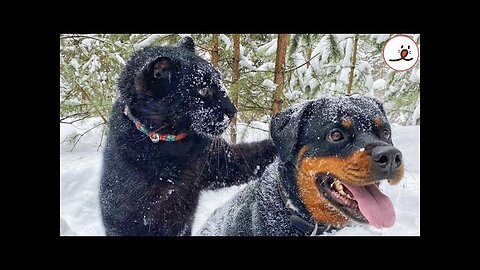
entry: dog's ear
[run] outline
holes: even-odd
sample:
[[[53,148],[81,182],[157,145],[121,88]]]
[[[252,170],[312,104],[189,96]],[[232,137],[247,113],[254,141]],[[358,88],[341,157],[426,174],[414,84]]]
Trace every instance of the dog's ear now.
[[[171,81],[174,69],[174,64],[172,60],[168,57],[158,57],[146,65],[137,75],[135,79],[135,88],[138,93],[147,95],[156,96],[166,93],[168,89],[166,89]]]
[[[270,131],[272,139],[274,143],[278,150],[280,158],[283,162],[287,162],[295,158],[294,152],[298,142],[299,134],[301,127],[302,120],[307,110],[310,108],[313,101],[309,101],[300,105],[296,107],[290,108],[284,111],[279,113],[272,118]]]
[[[195,53],[195,44],[193,40],[190,36],[185,36],[187,37],[182,38],[177,44],[178,47],[182,47],[194,53]]]

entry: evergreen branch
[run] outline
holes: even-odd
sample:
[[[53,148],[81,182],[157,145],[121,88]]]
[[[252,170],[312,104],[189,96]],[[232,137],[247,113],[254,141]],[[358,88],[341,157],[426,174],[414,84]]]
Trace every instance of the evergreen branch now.
[[[294,34],[292,39],[288,53],[288,54],[289,59],[297,49],[299,44],[300,38],[301,37],[300,34]]]
[[[75,83],[79,88],[85,96],[90,102],[93,106],[94,105],[94,104],[90,96],[87,91],[84,90],[83,87],[80,86],[76,80]],[[95,110],[100,116],[104,122],[105,124],[109,122],[106,119],[96,106],[94,106],[93,107]]]
[[[68,100],[68,99],[71,95],[72,94],[75,92],[75,88],[72,88],[72,89],[68,91],[64,98],[60,103],[63,103]]]
[[[210,53],[212,52],[212,49],[201,46],[197,44],[195,44],[195,47],[197,47],[202,50]]]

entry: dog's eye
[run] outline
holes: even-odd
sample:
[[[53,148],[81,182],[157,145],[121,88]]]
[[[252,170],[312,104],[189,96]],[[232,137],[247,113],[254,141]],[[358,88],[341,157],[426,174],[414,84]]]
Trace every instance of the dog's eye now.
[[[391,135],[391,133],[389,129],[384,129],[382,132],[382,138],[386,140],[390,139]]]
[[[327,139],[330,141],[332,141],[336,142],[340,141],[344,139],[344,136],[342,132],[338,130],[333,130],[327,135]]]

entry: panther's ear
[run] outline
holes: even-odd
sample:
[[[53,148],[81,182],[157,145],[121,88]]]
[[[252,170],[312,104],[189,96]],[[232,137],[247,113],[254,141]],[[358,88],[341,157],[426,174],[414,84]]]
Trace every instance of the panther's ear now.
[[[149,95],[155,95],[160,93],[165,92],[168,83],[171,79],[173,73],[174,65],[172,60],[168,57],[158,57],[146,65],[136,77],[135,80],[135,88],[138,93]]]
[[[284,111],[279,113],[272,118],[270,131],[272,139],[278,150],[280,158],[283,162],[287,162],[295,158],[294,152],[298,142],[301,126],[302,120],[304,116],[306,111],[310,108],[313,101],[310,101],[293,108],[290,108]]]
[[[186,36],[180,40],[177,44],[178,47],[181,47],[186,49],[194,53],[195,53],[195,44],[193,40],[190,36]]]

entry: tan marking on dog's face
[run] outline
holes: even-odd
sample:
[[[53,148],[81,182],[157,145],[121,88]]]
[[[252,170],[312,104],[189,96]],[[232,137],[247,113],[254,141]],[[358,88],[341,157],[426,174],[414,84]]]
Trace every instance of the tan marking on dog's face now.
[[[378,117],[376,117],[373,121],[375,126],[377,127],[377,128],[382,126],[383,124],[384,126],[384,122],[382,118]]]
[[[404,164],[402,161],[402,163],[399,168],[399,169],[396,173],[392,178],[387,180],[389,184],[394,185],[398,184],[403,178],[404,174]]]
[[[349,128],[353,125],[353,120],[350,118],[345,118],[341,121],[341,125],[346,128],[348,129]]]
[[[297,158],[297,163],[300,163],[300,161],[302,158],[304,154],[308,149],[308,146],[304,145],[306,146],[300,147],[302,148],[298,151]]]
[[[371,156],[365,151],[359,151],[344,159],[336,157],[306,157],[302,158],[308,147],[304,146],[297,156],[298,165],[297,166],[297,183],[300,197],[308,210],[317,222],[339,226],[345,226],[350,222],[348,218],[343,215],[341,211],[334,207],[320,192],[317,185],[317,175],[331,173],[337,178],[348,184],[359,186],[373,184],[370,178],[371,164]],[[397,174],[393,178],[389,180],[389,184],[397,184],[403,178],[403,163]]]

